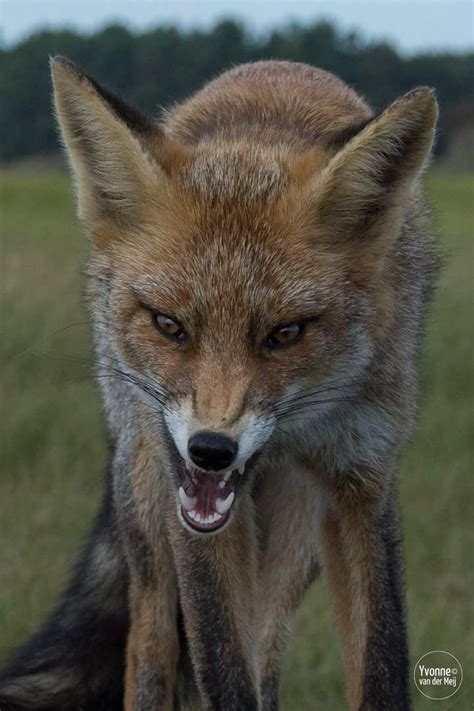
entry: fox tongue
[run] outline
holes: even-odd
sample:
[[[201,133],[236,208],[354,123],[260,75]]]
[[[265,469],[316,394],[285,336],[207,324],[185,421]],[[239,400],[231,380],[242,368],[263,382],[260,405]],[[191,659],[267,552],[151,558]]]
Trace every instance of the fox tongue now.
[[[217,509],[216,503],[218,498],[218,492],[214,482],[210,476],[207,476],[194,485],[194,495],[185,503],[192,504],[189,508],[185,504],[184,508],[188,510],[192,509],[198,512],[202,516],[207,517],[212,514],[214,514]]]
[[[186,468],[182,473],[182,485],[179,490],[179,496],[182,507],[187,512],[192,511],[197,512],[204,520],[215,514],[224,515],[229,510],[234,498],[234,486],[230,472],[221,475],[214,473],[209,473],[198,470],[190,471]]]

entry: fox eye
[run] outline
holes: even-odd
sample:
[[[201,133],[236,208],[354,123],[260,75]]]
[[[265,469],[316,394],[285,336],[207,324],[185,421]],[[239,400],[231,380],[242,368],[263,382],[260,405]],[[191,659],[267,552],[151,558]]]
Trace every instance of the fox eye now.
[[[158,331],[165,336],[180,343],[184,341],[187,336],[186,332],[180,322],[165,314],[157,312],[152,312],[152,318],[153,322]]]
[[[270,350],[289,345],[295,342],[300,338],[304,331],[304,324],[296,323],[290,323],[278,327],[272,331],[265,341],[265,346]]]

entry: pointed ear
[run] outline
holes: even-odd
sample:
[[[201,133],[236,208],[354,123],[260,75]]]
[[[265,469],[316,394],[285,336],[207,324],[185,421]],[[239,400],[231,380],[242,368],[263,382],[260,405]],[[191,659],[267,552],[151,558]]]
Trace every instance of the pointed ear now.
[[[157,196],[165,188],[166,176],[157,158],[163,151],[165,141],[159,128],[151,121],[85,75],[67,59],[59,57],[51,60],[55,104],[57,116],[65,146],[77,179],[79,216],[90,227],[104,218],[110,218],[123,225],[137,219],[140,208],[147,194]]]
[[[374,119],[342,148],[313,182],[311,202],[317,222],[323,233],[355,243],[379,238],[390,244],[390,233],[395,236],[403,215],[403,207],[430,155],[438,113],[436,100],[430,89],[419,89],[409,93],[394,103],[380,115]]]

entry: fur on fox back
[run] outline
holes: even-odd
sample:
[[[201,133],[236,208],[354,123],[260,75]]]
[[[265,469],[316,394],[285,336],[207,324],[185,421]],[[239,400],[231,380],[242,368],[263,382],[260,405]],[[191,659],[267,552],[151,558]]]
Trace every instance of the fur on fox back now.
[[[362,577],[378,585],[379,565],[360,570],[370,556],[370,535],[363,553],[347,554],[347,577],[336,571],[341,542],[366,526],[358,512],[376,502],[384,537],[397,519],[394,475],[401,448],[411,433],[416,408],[417,366],[425,309],[440,259],[429,234],[427,210],[419,182],[431,149],[438,107],[427,89],[413,90],[377,116],[355,92],[329,72],[290,62],[257,62],[229,70],[155,122],[133,110],[62,58],[53,63],[58,118],[77,182],[79,215],[90,236],[87,295],[97,355],[98,377],[115,453],[104,507],[72,584],[54,616],[18,653],[0,680],[0,708],[8,709],[120,709],[127,635],[130,661],[140,640],[136,627],[129,636],[129,610],[143,609],[143,591],[128,579],[148,580],[160,555],[158,592],[164,596],[163,634],[170,659],[211,708],[239,709],[244,682],[229,678],[234,690],[213,707],[199,620],[192,617],[194,608],[204,610],[190,585],[189,570],[195,570],[196,585],[211,591],[212,584],[188,553],[197,543],[178,527],[168,439],[173,436],[178,450],[185,420],[188,435],[199,429],[222,430],[260,457],[251,474],[243,478],[233,521],[206,545],[225,593],[248,687],[255,688],[256,708],[276,709],[276,683],[287,623],[276,634],[262,604],[281,615],[271,597],[297,560],[301,576],[285,599],[282,617],[295,608],[323,562],[333,580],[336,613],[347,669],[348,696],[352,708],[392,709],[386,697],[398,698],[398,709],[408,708],[407,693],[386,676],[387,695],[371,701],[377,659],[386,659],[382,640],[374,638],[374,619],[382,613]],[[101,618],[118,633],[101,678],[90,669],[80,617],[71,607],[76,598],[95,610],[94,624],[107,657],[107,634],[100,636]],[[156,308],[189,324],[195,343],[180,351],[150,328],[150,311]],[[276,324],[295,319],[307,323],[304,337],[293,346],[263,355],[257,347]],[[303,393],[326,384],[325,396],[303,402],[298,414],[284,409]],[[161,677],[156,683],[156,709],[168,708],[171,691]],[[68,648],[63,625],[73,631],[76,647],[57,659],[53,646]],[[144,682],[130,662],[126,673],[130,695]],[[387,630],[399,624],[387,602]],[[386,566],[400,563],[396,540]],[[259,595],[259,570],[268,584],[263,602]],[[287,527],[278,532],[283,493]],[[353,575],[361,594],[343,592]],[[211,630],[224,623],[217,617],[202,620]],[[191,656],[193,672],[183,672],[183,654]],[[136,388],[137,373],[156,390]],[[261,639],[253,633],[257,618],[262,623]],[[152,602],[143,619],[156,619]],[[233,569],[225,555],[236,549]],[[295,533],[299,518],[308,524]],[[115,583],[113,597],[104,581]],[[248,540],[245,557],[238,546]]]

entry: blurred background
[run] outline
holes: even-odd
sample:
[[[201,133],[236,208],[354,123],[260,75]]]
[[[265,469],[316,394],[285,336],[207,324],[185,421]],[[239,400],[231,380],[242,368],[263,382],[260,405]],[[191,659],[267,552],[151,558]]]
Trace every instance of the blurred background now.
[[[80,2],[3,0],[0,7],[0,224],[2,249],[1,370],[2,375],[0,509],[0,660],[32,631],[50,608],[63,585],[100,498],[102,470],[106,460],[106,435],[91,372],[91,355],[87,317],[81,301],[82,265],[87,241],[75,221],[73,192],[60,149],[52,113],[48,55],[64,54],[137,107],[157,116],[161,108],[182,99],[225,68],[254,59],[273,58],[301,61],[333,71],[363,94],[377,111],[418,84],[435,87],[442,112],[435,156],[426,181],[436,234],[445,249],[446,263],[428,323],[426,345],[421,365],[421,400],[418,430],[402,462],[400,481],[405,537],[412,662],[430,650],[441,649],[454,653],[464,668],[463,687],[449,700],[436,702],[441,709],[471,709],[474,698],[474,626],[472,600],[474,560],[472,452],[473,318],[474,91],[473,8],[471,2],[380,0],[369,2],[306,2],[209,0],[160,3],[142,0]],[[299,614],[285,664],[282,693],[282,711],[336,711],[345,707],[342,667],[324,580],[314,586]],[[433,703],[413,689],[415,709],[430,709]]]

